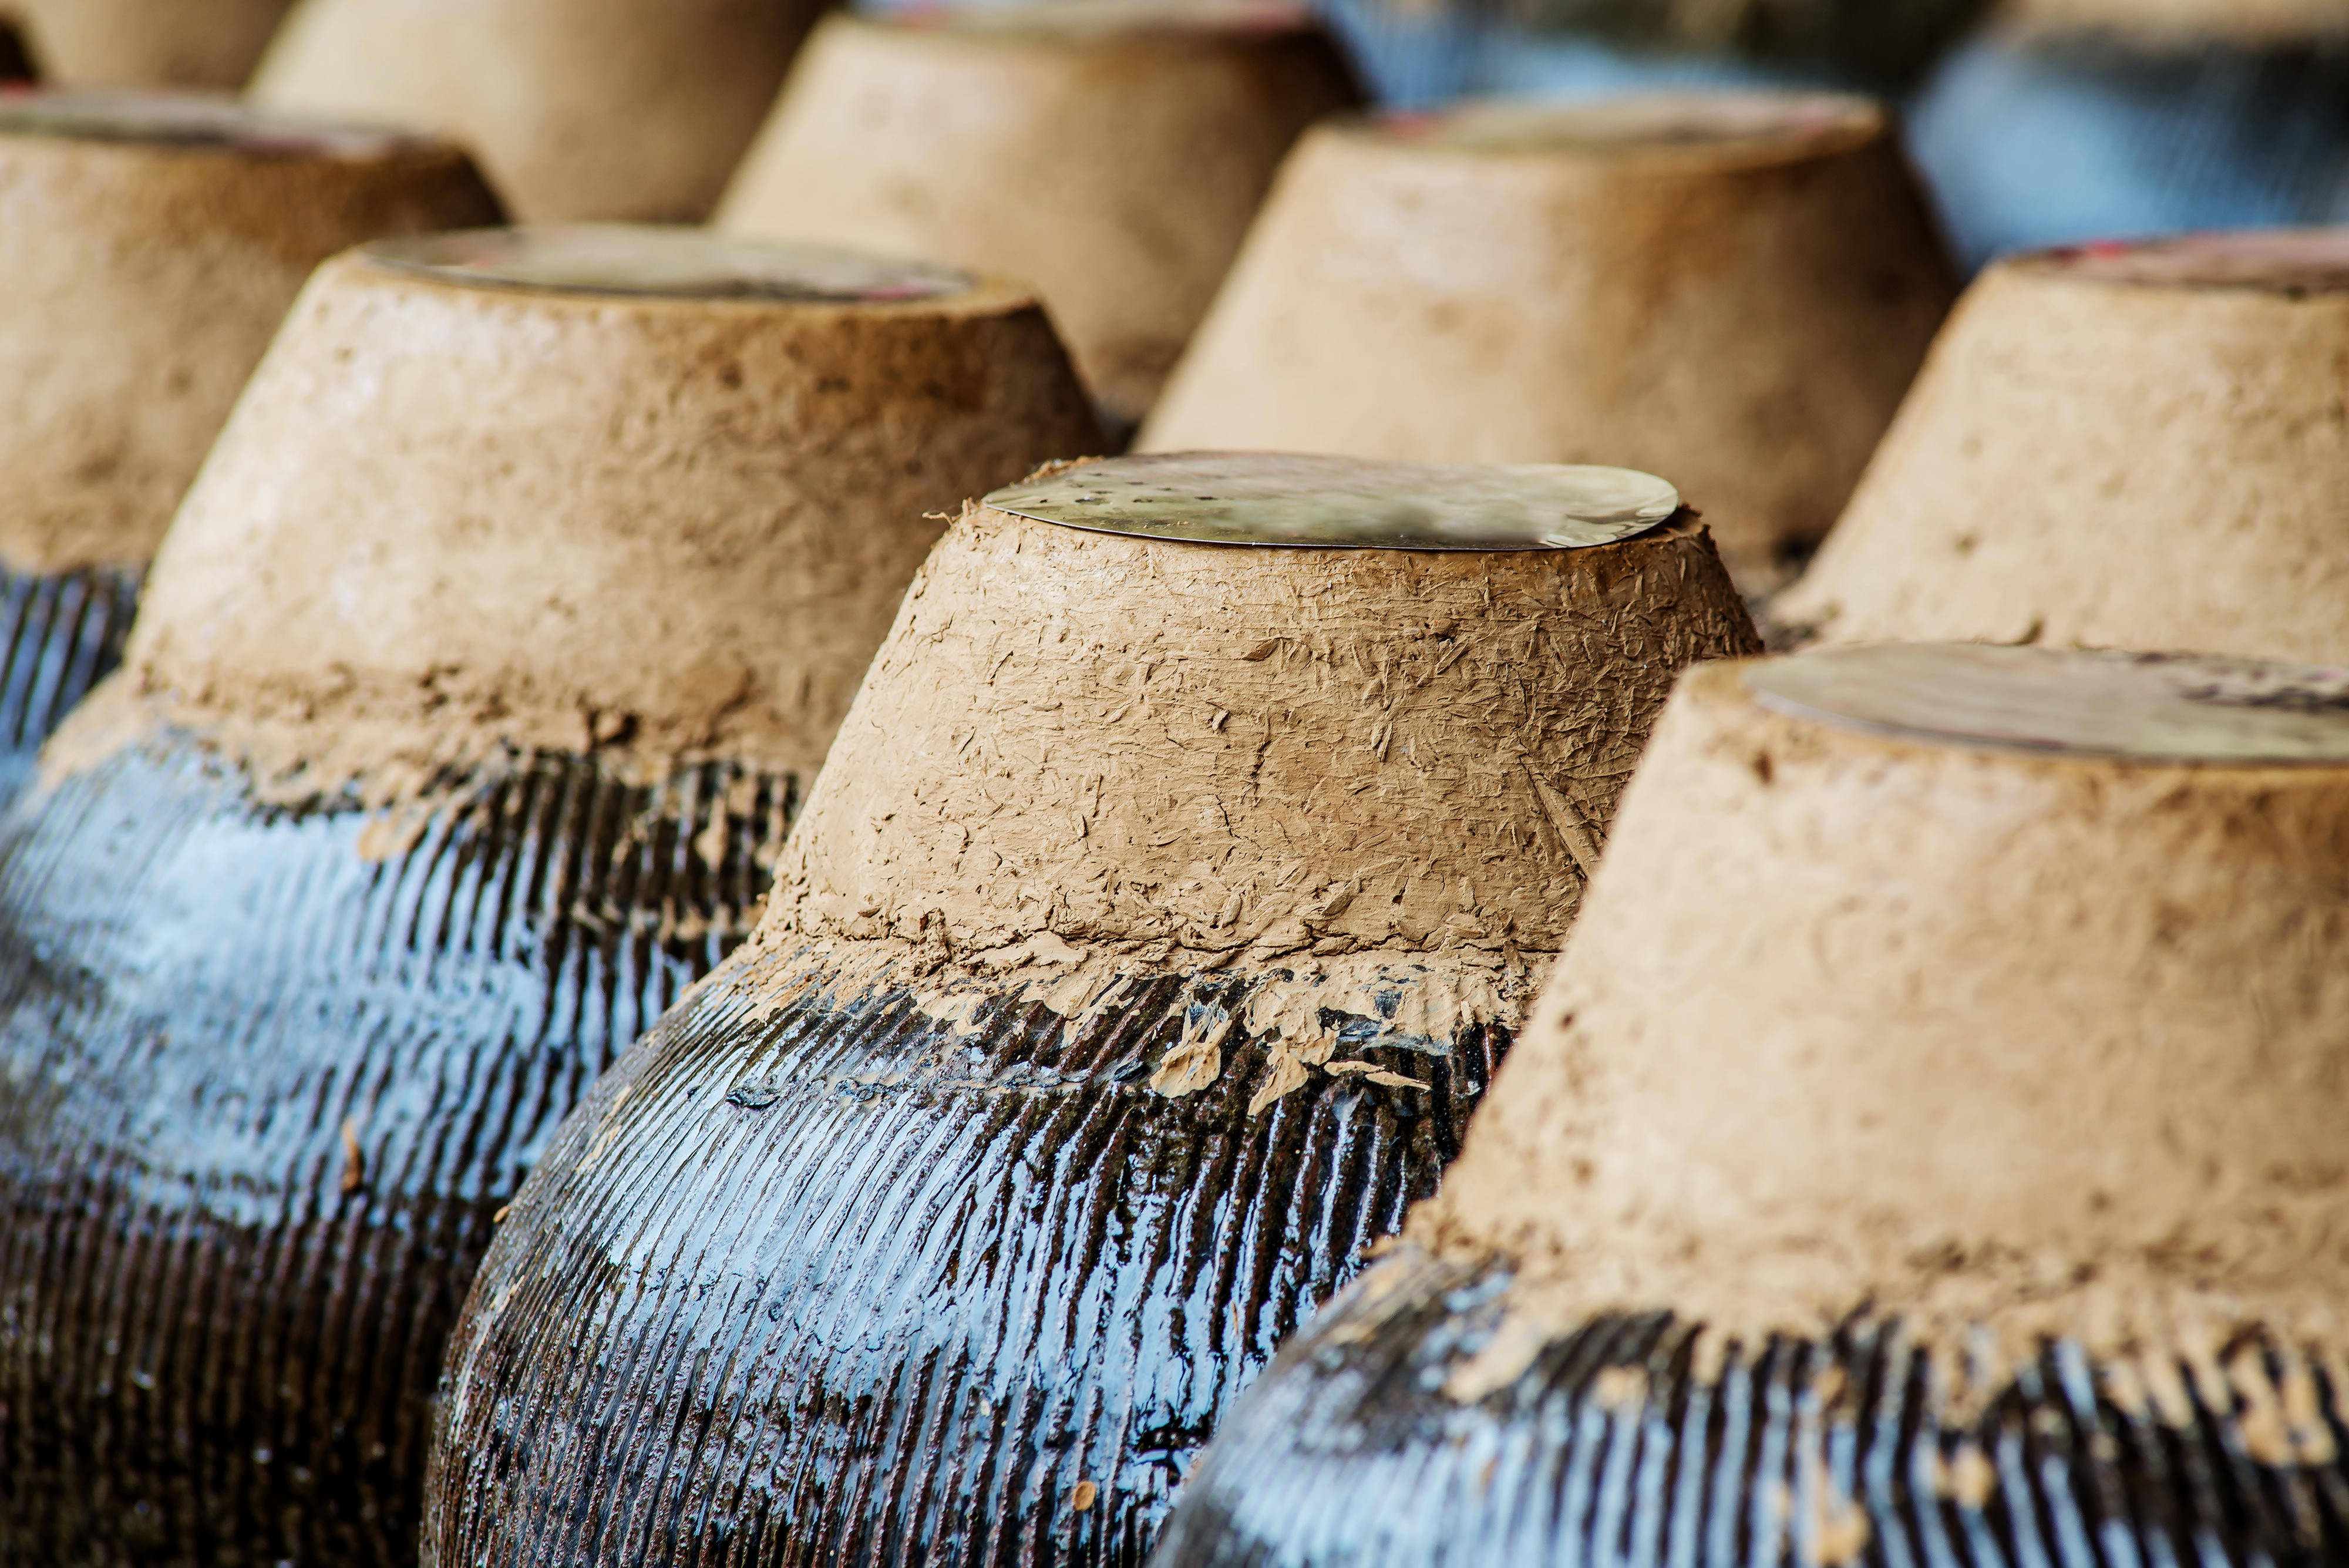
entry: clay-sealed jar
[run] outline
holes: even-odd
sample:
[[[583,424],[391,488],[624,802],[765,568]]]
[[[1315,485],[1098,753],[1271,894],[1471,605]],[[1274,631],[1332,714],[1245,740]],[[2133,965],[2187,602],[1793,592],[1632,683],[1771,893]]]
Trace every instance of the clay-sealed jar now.
[[[0,796],[13,792],[48,729],[118,656],[141,573],[242,388],[312,269],[329,255],[368,238],[495,221],[499,210],[463,153],[443,142],[249,112],[224,98],[57,90],[0,93]]]
[[[595,1073],[749,931],[788,824],[952,498],[1095,439],[1083,393],[1033,296],[1015,287],[856,255],[726,244],[678,230],[487,231],[378,244],[329,262],[303,296],[230,423],[155,565],[122,670],[77,711],[0,829],[0,1558],[7,1561],[410,1563],[432,1392],[443,1340],[503,1206]]]
[[[919,575],[790,846],[757,938],[605,1076],[523,1192],[473,1293],[444,1371],[426,1554],[441,1564],[502,1561],[558,1539],[570,1563],[861,1561],[1138,1563],[1218,1414],[1286,1334],[1433,1186],[1569,919],[1655,707],[1680,667],[1754,646],[1750,623],[1709,542],[1660,481],[1618,470],[1445,468],[1252,454],[1194,454],[1063,469],[966,510]]]
[[[1440,114],[1333,123],[1311,132],[1288,161],[1217,300],[1139,439],[1141,448],[1266,447],[1448,461],[1624,462],[1671,474],[1701,504],[1733,571],[1756,590],[1775,586],[1832,524],[1895,410],[1955,291],[1954,278],[1885,112],[1865,100],[1810,95],[1724,94],[1633,98],[1578,106],[1471,105]]]
[[[1003,273],[1039,286],[1111,422],[1129,428],[1145,414],[1213,297],[1282,159],[1309,123],[1360,101],[1350,68],[1308,11],[1277,3],[1137,4],[1131,0],[1054,0],[885,17],[837,15],[820,25],[719,211],[720,226],[747,234],[857,244]]]
[[[1996,15],[2008,32],[2031,40],[2095,40],[2143,50],[2189,50],[2214,46],[2290,47],[2339,43],[2349,36],[2349,6],[2337,0],[2002,0]]]
[[[1959,307],[1840,525],[1805,578],[1774,605],[1774,615],[1795,631],[1837,642],[1940,639],[2199,651],[2333,663],[2349,660],[2349,425],[2341,406],[2349,362],[2349,229],[2253,232],[2037,253],[1994,265]]]
[[[814,0],[299,0],[255,75],[251,92],[260,101],[285,109],[360,115],[434,129],[466,142],[518,217],[533,223],[615,220],[698,223],[707,216],[755,131],[818,7]]]
[[[1413,1214],[1403,1247],[1319,1315],[1237,1409],[1187,1490],[1157,1565],[1667,1563],[2331,1563],[2349,1552],[2342,1441],[2349,1353],[2349,1174],[2341,1161],[2349,913],[2349,680],[2339,670],[2207,658],[1883,644],[1702,668],[1684,677],[1657,728],[1571,941],[1435,1201]]]
[[[69,84],[120,88],[239,88],[245,83],[292,0],[9,0],[8,7],[26,33],[46,77]]]

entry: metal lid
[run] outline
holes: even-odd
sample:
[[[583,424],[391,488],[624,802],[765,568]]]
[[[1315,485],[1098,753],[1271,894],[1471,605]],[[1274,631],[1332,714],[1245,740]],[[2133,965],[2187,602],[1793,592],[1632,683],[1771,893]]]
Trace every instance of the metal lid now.
[[[11,84],[0,88],[0,135],[229,151],[264,157],[376,158],[401,149],[432,145],[429,140],[389,130],[322,122],[256,109],[231,96],[187,92],[60,89]]]
[[[975,280],[945,266],[821,246],[737,240],[696,228],[606,224],[584,224],[470,231],[376,242],[362,252],[378,265],[463,286],[590,295],[824,304],[893,303],[932,298],[968,290]]]
[[[1625,469],[1585,466],[1437,464],[1255,452],[1191,452],[1126,457],[1081,465],[1049,478],[1000,490],[985,498],[989,506],[1032,519],[1096,532],[1222,545],[1465,551],[1513,551],[1584,547],[1611,543],[1653,528],[1680,509],[1679,493],[1659,478]]]
[[[2007,753],[2175,763],[2280,764],[2349,763],[2349,669],[2204,656],[2068,651],[2009,647],[1881,644],[1817,650],[1750,665],[1746,684],[1763,706],[1787,715],[1875,734]]]
[[[2291,294],[2349,292],[2349,227],[2193,234],[2145,242],[2119,242],[2059,248],[2019,258],[2016,265],[2061,272],[2093,280],[2186,287],[2238,287]]]
[[[1444,150],[1489,152],[1618,152],[1752,148],[1807,150],[1816,142],[1857,140],[1873,134],[1885,124],[1883,111],[1871,100],[1858,96],[1826,93],[1726,90],[1704,92],[1640,94],[1570,103],[1475,101],[1432,113],[1406,113],[1386,116],[1373,123],[1389,139]]]

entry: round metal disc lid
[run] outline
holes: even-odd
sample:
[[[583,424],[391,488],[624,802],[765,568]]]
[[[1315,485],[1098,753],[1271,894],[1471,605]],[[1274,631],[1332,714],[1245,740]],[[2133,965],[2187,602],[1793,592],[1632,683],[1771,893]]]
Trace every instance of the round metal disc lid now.
[[[2185,287],[2253,288],[2291,295],[2349,291],[2349,227],[2196,234],[2143,242],[2113,243],[2058,248],[2019,259],[2016,265],[2096,280]]]
[[[1475,102],[1434,113],[1391,115],[1374,123],[1391,139],[1446,150],[1491,152],[1591,151],[1603,152],[1776,149],[1808,151],[1822,141],[1857,141],[1875,133],[1884,123],[1883,112],[1868,99],[1849,95],[1795,92],[1722,92],[1644,94],[1576,103]]]
[[[1880,644],[1817,650],[1754,664],[1744,679],[1761,705],[1786,715],[1878,735],[2011,753],[2154,763],[2263,765],[2349,763],[2349,669],[2203,656],[2064,651],[2009,647]]]
[[[377,265],[450,283],[485,287],[613,296],[823,304],[886,304],[927,299],[965,291],[974,285],[968,275],[939,265],[821,246],[736,240],[688,227],[585,224],[471,231],[376,242],[362,253]]]
[[[399,149],[430,144],[424,139],[388,130],[327,123],[257,109],[233,97],[188,92],[58,89],[15,85],[0,88],[0,135],[228,151],[261,156],[347,158],[378,157]]]
[[[1195,452],[1126,457],[1092,463],[988,495],[985,504],[1032,519],[1091,531],[1217,545],[1426,550],[1500,551],[1576,548],[1609,544],[1644,532],[1671,517],[1680,507],[1679,493],[1661,480],[1627,469],[1583,466],[1436,464],[1253,452]]]

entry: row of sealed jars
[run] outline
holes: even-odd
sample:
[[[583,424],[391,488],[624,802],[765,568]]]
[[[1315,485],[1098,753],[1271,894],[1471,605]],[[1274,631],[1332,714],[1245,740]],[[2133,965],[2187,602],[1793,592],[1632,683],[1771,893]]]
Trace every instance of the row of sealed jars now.
[[[948,269],[644,231],[574,230],[396,242],[335,262],[310,285],[180,514],[123,673],[80,713],[0,837],[12,1212],[1,1319],[15,1556],[398,1560],[414,1548],[425,1434],[443,1429],[426,1539],[442,1561],[1139,1554],[1231,1394],[1433,1183],[1572,913],[1654,711],[1681,666],[1754,648],[1736,597],[1669,487],[1631,475],[1157,457],[1041,476],[955,524],[898,607],[944,507],[1098,440],[1069,364],[1026,293]],[[2182,667],[2188,701],[2324,731],[2328,689],[2301,672]],[[2282,271],[2238,245],[2195,251],[2184,298],[2323,303],[2321,238]],[[599,1065],[753,929],[752,940],[554,1133]],[[1958,688],[1973,735],[2060,750],[2070,733],[1982,728],[2018,696]],[[432,1398],[456,1303],[501,1219],[507,1230]],[[2086,279],[2133,299],[2175,246]],[[843,739],[788,850],[780,842],[836,728]],[[2250,763],[2321,763],[2253,736]],[[2224,754],[2158,753],[2206,772]]]
[[[944,521],[947,500],[1093,440],[1082,391],[1031,296],[964,275],[662,232],[574,229],[379,242],[321,270],[257,373],[158,558],[124,670],[76,712],[0,828],[0,1544],[22,1560],[546,1563],[1107,1561],[1248,1562],[1577,1561],[1602,1546],[1844,1563],[1905,1540],[2027,1554],[2047,1509],[2156,1559],[2190,1541],[2247,1563],[2331,1551],[2330,1025],[2344,709],[2337,673],[2242,661],[1942,648],[1838,649],[1707,669],[1759,645],[1709,538],[1668,484],[1629,471],[1210,454],[1052,465]],[[1404,1241],[1233,1407],[1280,1345],[1427,1199]],[[1568,956],[1472,1137],[1462,1137],[1562,943]]]
[[[652,229],[496,231],[374,243],[317,272],[242,397],[156,558],[121,670],[75,711],[0,829],[0,1539],[12,1561],[323,1561],[638,1560],[726,1551],[992,1554],[1022,1539],[1113,1539],[1138,1554],[1225,1402],[1435,1181],[1573,907],[1647,726],[1679,668],[1757,647],[1744,607],[1671,487],[1627,470],[1427,468],[1326,458],[1143,458],[1042,472],[945,525],[946,508],[1097,438],[1082,390],[1032,296],[955,271]],[[560,1351],[471,1340],[446,1373],[441,1354],[458,1323],[608,1335]],[[541,1239],[587,1272],[474,1282],[492,1239],[532,1276]],[[520,1188],[529,1168],[607,1188],[580,1208]]]

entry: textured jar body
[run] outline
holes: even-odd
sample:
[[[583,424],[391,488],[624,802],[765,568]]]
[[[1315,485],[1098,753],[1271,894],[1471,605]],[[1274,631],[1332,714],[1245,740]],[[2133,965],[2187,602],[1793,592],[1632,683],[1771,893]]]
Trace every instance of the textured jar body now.
[[[2349,1480],[2341,1358],[2262,1334],[2220,1347],[2186,1339],[2100,1358],[2073,1340],[2054,1340],[1992,1386],[1971,1389],[1891,1324],[1859,1317],[1832,1340],[1784,1336],[1723,1352],[1698,1327],[1661,1314],[1599,1316],[1562,1333],[1502,1387],[1461,1397],[1448,1387],[1506,1331],[1509,1266],[1443,1262],[1405,1248],[1320,1315],[1241,1401],[1185,1493],[1153,1568],[1561,1568],[1574,1563],[1914,1564],[1940,1568],[2022,1562],[2079,1568],[2126,1561],[2323,1565],[2349,1552]]]
[[[797,785],[714,764],[647,786],[625,783],[590,756],[505,753],[430,810],[367,811],[347,794],[287,805],[258,799],[239,768],[169,729],[25,797],[0,834],[1,1207],[8,1215],[0,1281],[0,1555],[24,1563],[411,1562],[429,1408],[441,1345],[497,1217],[559,1120],[600,1068],[737,939]]]
[[[606,1077],[562,1137],[478,1288],[446,1376],[430,1562],[668,1563],[721,1551],[742,1562],[1139,1563],[1216,1416],[1308,1313],[1360,1268],[1359,1254],[1433,1187],[1509,1034],[1497,1024],[1413,1038],[1380,1018],[1375,994],[1322,1014],[1386,1079],[1326,1077],[1248,1114],[1276,1073],[1277,1037],[1247,1039],[1248,1008],[1285,977],[1245,971],[1133,974],[1067,1016],[1014,989],[966,1008],[926,1009],[917,964],[846,980],[840,952],[815,949],[726,970]],[[1220,1077],[1195,1096],[1163,1096],[1149,1082],[1168,1053],[1218,1021],[1229,1025]]]

